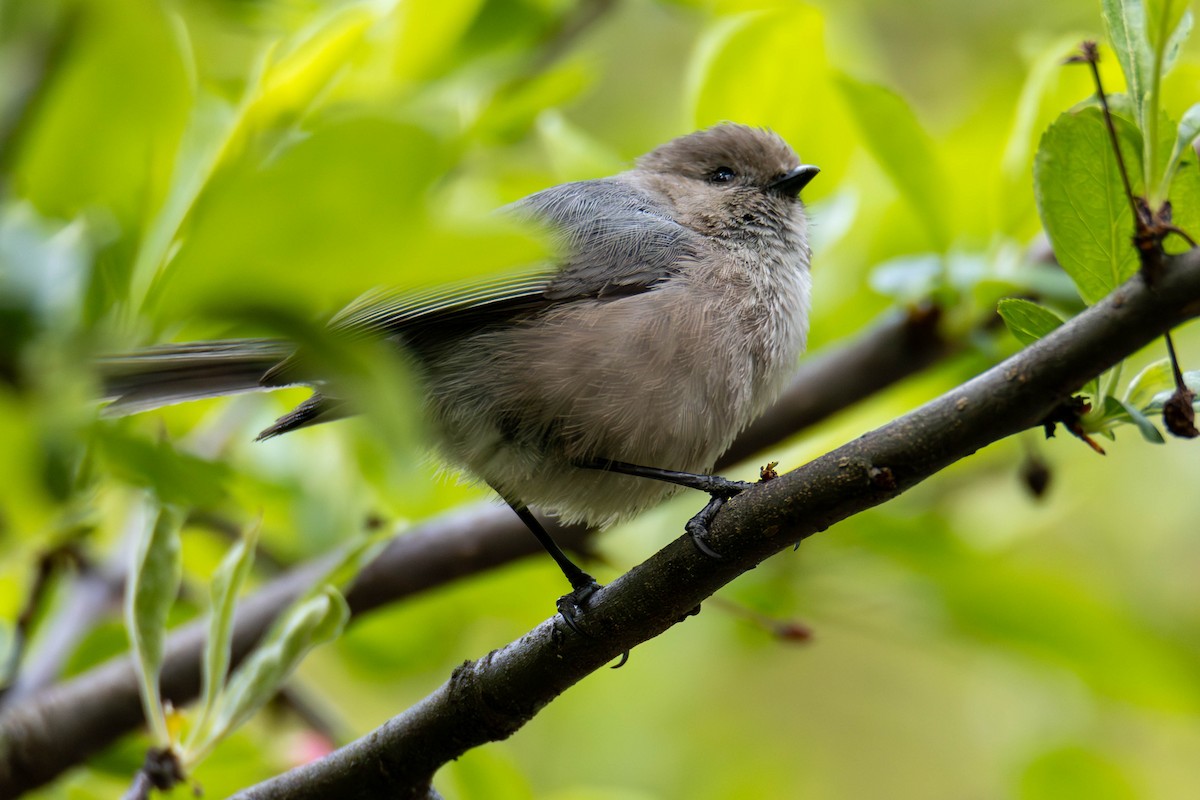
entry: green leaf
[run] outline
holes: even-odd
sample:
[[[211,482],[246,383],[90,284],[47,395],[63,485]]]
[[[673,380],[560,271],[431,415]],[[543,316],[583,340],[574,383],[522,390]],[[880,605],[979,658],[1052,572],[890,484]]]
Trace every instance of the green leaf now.
[[[1073,279],[1083,299],[1091,305],[1133,275],[1140,265],[1132,242],[1133,220],[1101,111],[1088,107],[1074,113],[1063,114],[1043,135],[1035,161],[1035,192],[1039,213],[1060,264]],[[1118,117],[1113,119],[1126,163],[1132,172],[1139,163],[1141,147],[1140,136],[1127,122]]]
[[[1189,108],[1184,114],[1178,125],[1177,134],[1170,158],[1165,173],[1165,179],[1168,183],[1173,179],[1185,154],[1192,152],[1192,145],[1200,136],[1200,102]]]
[[[1128,416],[1131,422],[1137,426],[1144,439],[1151,443],[1164,444],[1165,440],[1155,425],[1136,407],[1121,400],[1114,398]]]
[[[1007,298],[999,302],[998,311],[1011,333],[1024,345],[1031,344],[1063,324],[1064,320],[1048,308],[1027,300],[1015,298]]]
[[[1019,788],[1015,795],[1025,800],[1049,800],[1070,797],[1098,800],[1136,800],[1139,796],[1139,789],[1124,760],[1120,755],[1086,748],[1082,745],[1069,744],[1056,746],[1038,754],[1024,769],[1019,779]]]
[[[1127,90],[1133,101],[1139,120],[1144,118],[1144,105],[1151,86],[1154,56],[1147,34],[1147,23],[1145,10],[1140,0],[1102,0],[1102,14],[1109,33],[1109,37],[1126,78]]]
[[[1152,48],[1156,51],[1166,53],[1173,41],[1176,48],[1182,44],[1179,31],[1183,31],[1183,39],[1190,30],[1188,0],[1145,0],[1144,11],[1147,37]],[[1165,75],[1166,68],[1162,71]]]
[[[1145,151],[1144,162],[1146,192],[1152,208],[1157,208],[1166,198],[1174,172],[1169,158],[1167,168],[1158,171],[1159,162],[1165,152],[1174,150],[1173,143],[1176,138],[1169,133],[1173,128],[1170,123],[1164,124],[1164,114],[1160,111],[1162,79],[1170,70],[1192,28],[1192,15],[1186,8],[1186,0],[1149,0],[1147,8],[1150,41],[1153,52],[1153,69],[1147,102],[1141,120]]]
[[[180,230],[220,165],[232,150],[249,110],[260,94],[264,75],[277,44],[272,43],[263,48],[247,81],[240,102],[233,106],[215,94],[203,93],[197,97],[186,129],[175,156],[170,189],[161,206],[149,217],[133,264],[130,282],[130,301],[135,308],[153,300],[174,257],[174,249]]]
[[[483,5],[482,0],[459,0],[450,4],[437,0],[407,0],[398,5],[393,13],[396,27],[396,36],[391,48],[395,54],[392,67],[397,78],[404,81],[415,81],[430,73],[454,50],[454,46],[467,30]]]
[[[1012,128],[1005,146],[1001,166],[1005,173],[1015,176],[1028,166],[1031,151],[1036,142],[1036,135],[1040,130],[1039,117],[1047,103],[1047,95],[1051,87],[1062,78],[1064,54],[1078,44],[1078,37],[1072,33],[1052,40],[1041,48],[1036,57],[1031,60],[1028,73],[1018,99],[1013,118]],[[1063,106],[1056,106],[1055,111],[1059,110]]]
[[[1146,406],[1142,409],[1144,413],[1150,413],[1161,412],[1165,404],[1175,391],[1172,379],[1171,387],[1156,394]],[[1184,384],[1198,395],[1193,404],[1200,411],[1200,370],[1183,372]]]
[[[231,548],[214,573],[210,589],[210,604],[208,634],[204,653],[202,687],[199,715],[189,737],[189,750],[192,743],[202,740],[222,695],[223,687],[230,663],[234,612],[239,591],[248,576],[253,562],[261,521],[248,530],[243,538]]]
[[[945,206],[948,195],[936,148],[909,105],[900,95],[882,86],[866,83],[844,74],[836,81],[872,154],[892,179],[899,191],[908,199],[924,226],[936,249],[945,251],[949,240]]]
[[[197,743],[190,762],[194,763],[205,755],[219,740],[238,727],[277,693],[286,679],[310,649],[337,636],[349,618],[349,608],[341,594],[331,586],[326,586],[315,596],[292,606],[279,621],[266,638],[231,676],[214,722],[203,741]]]
[[[95,439],[104,464],[116,475],[132,484],[150,488],[155,496],[164,502],[184,506],[214,506],[225,498],[232,471],[228,465],[217,461],[210,461],[176,449],[167,441],[161,439],[149,440],[131,435],[120,425],[102,424],[95,428]]]
[[[1174,385],[1173,373],[1171,368],[1169,359],[1163,359],[1146,366],[1132,379],[1124,395],[1123,402],[1127,405],[1140,410],[1146,408],[1155,396],[1162,391],[1172,389]]]
[[[179,531],[184,515],[178,510],[166,506],[158,514],[152,524],[146,526],[133,551],[125,597],[125,622],[134,656],[138,666],[139,686],[144,712],[155,740],[162,747],[171,743],[160,694],[159,681],[164,649],[167,615],[177,596],[182,574],[182,564]]]
[[[1176,62],[1180,53],[1190,34],[1194,23],[1193,16],[1191,10],[1185,10],[1178,20],[1165,45],[1162,56],[1161,75],[1164,76],[1169,73]],[[1186,9],[1186,3],[1180,2],[1177,6]]]

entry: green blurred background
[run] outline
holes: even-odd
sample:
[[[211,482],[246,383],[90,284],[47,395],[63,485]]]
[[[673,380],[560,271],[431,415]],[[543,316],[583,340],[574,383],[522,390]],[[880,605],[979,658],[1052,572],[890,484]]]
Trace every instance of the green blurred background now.
[[[920,404],[1018,349],[1009,335],[977,329],[997,297],[1038,285],[1067,312],[1079,308],[1053,272],[1037,265],[1039,227],[1031,187],[1032,152],[1046,123],[1091,92],[1085,71],[1057,66],[1079,40],[1102,33],[1097,0],[728,2],[473,0],[320,3],[292,0],[2,0],[0,21],[0,651],[12,650],[14,622],[32,591],[39,554],[71,542],[97,563],[119,562],[130,514],[145,490],[243,526],[262,515],[264,547],[286,564],[319,555],[375,521],[402,525],[489,497],[429,461],[412,397],[384,376],[358,375],[372,399],[364,417],[253,445],[253,434],[304,393],[205,401],[124,420],[97,420],[89,357],[159,341],[249,335],[319,336],[320,321],[372,286],[416,287],[518,267],[542,256],[540,244],[487,216],[492,209],[552,183],[613,173],[663,140],[724,119],[773,127],[824,172],[806,192],[815,223],[813,349],[850,337],[888,309],[933,292],[946,304],[945,329],[967,352],[764,454],[789,469]],[[471,752],[441,772],[435,784],[447,797],[630,800],[645,798],[1192,798],[1200,784],[1200,492],[1200,448],[1177,440],[1155,447],[1126,427],[1103,459],[1066,435],[1045,443],[1038,431],[988,448],[886,506],[855,517],[739,579],[700,615],[637,650],[622,670],[597,673],[559,699],[510,740]],[[512,640],[546,617],[564,586],[550,559],[537,558],[374,613],[308,659],[293,682],[344,739],[364,733],[432,691],[459,663]],[[307,758],[319,744],[292,713],[268,712],[226,742],[195,775],[216,798]],[[687,496],[601,537],[598,577],[606,581],[673,538],[699,501]],[[135,736],[34,797],[117,797],[140,762],[147,741]],[[198,614],[203,586],[229,541],[201,525],[184,530],[186,586],[178,620]],[[76,674],[125,648],[116,610],[72,650],[65,672]],[[1165,88],[1176,119],[1200,90],[1200,52],[1191,46]],[[737,608],[812,627],[809,644],[779,641]],[[1050,490],[1036,501],[1019,478],[1032,453],[1051,466]],[[49,624],[72,588],[69,570],[53,584],[34,622]],[[1186,329],[1177,340],[1186,369],[1200,366],[1200,335]],[[1158,344],[1125,369],[1162,358]],[[1121,82],[1110,57],[1104,75],[1115,90]]]

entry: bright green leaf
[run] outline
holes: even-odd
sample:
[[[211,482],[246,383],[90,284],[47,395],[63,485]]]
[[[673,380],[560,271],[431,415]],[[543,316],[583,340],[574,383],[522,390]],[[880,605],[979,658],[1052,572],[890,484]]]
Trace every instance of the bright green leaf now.
[[[230,661],[234,612],[239,591],[248,576],[253,561],[261,524],[255,524],[228,552],[213,575],[210,590],[210,605],[207,637],[204,654],[202,686],[199,715],[189,738],[189,744],[202,740],[212,715],[220,700]]]
[[[125,622],[131,645],[138,666],[139,684],[144,713],[156,741],[161,747],[169,744],[170,740],[160,694],[159,680],[164,650],[167,616],[177,596],[182,574],[182,562],[179,532],[182,522],[182,513],[167,506],[161,510],[152,523],[146,526],[133,551],[125,597]]]
[[[1098,108],[1085,108],[1076,113],[1063,114],[1044,134],[1035,161],[1035,194],[1042,221],[1059,262],[1075,282],[1082,298],[1091,305],[1137,272],[1139,262],[1132,243],[1133,219],[1103,118]],[[1140,139],[1136,131],[1119,118],[1114,118],[1126,163],[1131,171],[1139,163]]]
[[[17,138],[23,145],[15,154],[14,174],[5,176],[7,185],[22,187],[17,194],[29,200],[49,217],[71,218],[89,208],[102,208],[119,222],[119,237],[136,236],[146,202],[157,203],[166,189],[162,168],[178,143],[190,106],[190,83],[165,4],[131,0],[110,0],[77,6],[78,19],[58,72],[47,75],[46,91],[30,109],[28,135]],[[0,60],[6,99],[18,84],[24,71],[7,46]],[[15,3],[3,2],[5,40],[13,35],[8,26],[21,18]],[[115,268],[123,279],[127,265],[119,264]],[[48,12],[52,5],[38,2],[37,6]],[[38,49],[37,36],[26,44]]]
[[[406,0],[399,4],[394,15],[395,33],[393,71],[399,80],[414,81],[430,72],[453,51],[453,47],[476,17],[483,3],[479,0],[458,0],[448,3],[437,0]]]
[[[827,175],[843,175],[855,148],[854,125],[840,101],[827,54],[824,12],[805,3],[790,2],[765,10],[717,16],[697,43],[688,67],[686,108],[693,110],[692,127],[707,127],[726,120],[768,127],[779,133],[806,162],[818,164]],[[826,191],[819,181],[805,193],[809,196]],[[813,109],[820,109],[821,124],[813,124]],[[797,53],[797,57],[780,57],[786,53]]]
[[[1033,302],[1017,298],[1007,298],[998,303],[998,312],[1010,331],[1023,345],[1030,345],[1063,324],[1064,320],[1054,312]]]
[[[265,71],[258,91],[248,98],[255,102],[246,119],[252,127],[265,128],[281,119],[288,120],[301,116],[321,98],[363,48],[363,40],[379,15],[365,3],[331,9],[322,19],[281,44],[277,57],[270,60]]]
[[[937,250],[946,250],[949,240],[945,206],[948,201],[946,183],[933,142],[906,101],[899,95],[884,87],[860,81],[847,75],[841,75],[837,82],[870,151],[891,178],[900,192],[907,197]]]
[[[430,226],[425,192],[449,165],[445,144],[422,129],[375,116],[347,115],[312,124],[305,138],[278,150],[265,165],[248,158],[226,167],[221,180],[205,188],[204,199],[188,217],[188,235],[155,286],[150,312],[163,323],[196,314],[198,308],[228,310],[234,307],[317,307],[322,301],[335,307],[374,285],[412,285],[417,277],[473,268],[473,262],[423,260],[414,250],[423,250]],[[345,267],[348,242],[355,244],[355,268]],[[231,285],[239,287],[235,297],[228,290]]]

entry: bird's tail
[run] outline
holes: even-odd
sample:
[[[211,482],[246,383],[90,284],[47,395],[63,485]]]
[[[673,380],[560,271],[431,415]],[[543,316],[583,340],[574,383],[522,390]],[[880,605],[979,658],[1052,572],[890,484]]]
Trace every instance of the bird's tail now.
[[[104,399],[112,402],[103,410],[106,415],[121,416],[186,401],[246,392],[278,388],[288,384],[264,379],[267,372],[293,353],[294,346],[278,340],[248,339],[203,342],[155,347],[129,354],[105,357],[98,360],[97,368],[103,384]]]

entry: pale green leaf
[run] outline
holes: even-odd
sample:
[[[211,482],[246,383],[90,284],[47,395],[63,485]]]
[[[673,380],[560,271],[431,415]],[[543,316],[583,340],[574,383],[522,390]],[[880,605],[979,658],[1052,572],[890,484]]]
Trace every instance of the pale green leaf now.
[[[1118,399],[1113,398],[1121,407],[1130,420],[1138,429],[1147,442],[1164,445],[1165,441],[1161,433],[1153,423],[1138,409],[1132,405]]]
[[[1186,154],[1191,153],[1193,144],[1200,136],[1200,102],[1189,108],[1184,114],[1178,125],[1176,138],[1166,170],[1165,175],[1167,182],[1173,179],[1180,164]]]
[[[261,524],[255,524],[228,552],[214,573],[211,581],[208,632],[204,655],[201,697],[199,715],[189,737],[189,744],[203,739],[205,731],[220,700],[231,657],[231,644],[236,600],[252,566]]]
[[[1162,55],[1161,76],[1167,75],[1175,64],[1183,47],[1190,35],[1194,22],[1191,10],[1186,10],[1180,17],[1173,31],[1167,39]],[[1186,2],[1178,2],[1179,7],[1186,8]]]
[[[1153,397],[1149,403],[1142,409],[1144,413],[1160,412],[1175,390],[1172,380],[1171,388],[1161,391]],[[1197,397],[1194,401],[1194,406],[1200,411],[1200,370],[1183,372],[1184,383],[1187,388],[1196,393]]]
[[[944,251],[949,241],[948,224],[946,220],[947,186],[933,141],[921,125],[912,109],[901,96],[884,87],[864,82],[843,74],[837,82],[864,139],[872,154],[907,199],[924,226],[936,249]]]
[[[1140,0],[1102,0],[1102,14],[1109,33],[1109,37],[1126,78],[1127,90],[1133,101],[1140,121],[1143,117],[1143,111],[1146,97],[1150,90],[1153,67],[1153,52],[1147,36],[1147,24],[1145,10]]]
[[[1058,261],[1074,281],[1083,299],[1089,304],[1094,303],[1133,275],[1140,265],[1132,243],[1133,217],[1120,177],[1107,130],[1100,111],[1094,108],[1085,108],[1076,113],[1063,114],[1044,134],[1035,160],[1035,194],[1040,215]],[[1114,121],[1126,160],[1131,172],[1139,163],[1141,143],[1137,131],[1118,117]]]
[[[337,636],[349,618],[349,608],[341,594],[331,586],[326,586],[316,595],[294,605],[284,615],[264,640],[231,676],[215,719],[204,741],[198,743],[192,758],[199,759],[219,740],[242,724],[278,692],[287,678],[310,649]]]
[[[1124,395],[1123,402],[1127,405],[1140,410],[1145,408],[1159,392],[1173,388],[1174,384],[1173,373],[1169,359],[1162,359],[1151,364],[1142,369],[1131,381]]]
[[[164,650],[167,616],[177,596],[182,574],[182,563],[179,533],[183,516],[179,510],[167,507],[161,510],[151,524],[147,524],[133,550],[125,596],[125,623],[138,670],[139,684],[144,713],[156,742],[161,746],[169,745],[170,740],[160,694],[159,682]]]
[[[999,302],[998,311],[1011,333],[1024,345],[1030,345],[1063,324],[1064,320],[1048,308],[1027,300],[1016,298],[1007,298]]]

